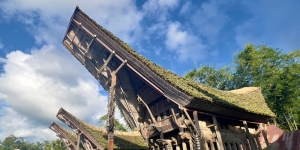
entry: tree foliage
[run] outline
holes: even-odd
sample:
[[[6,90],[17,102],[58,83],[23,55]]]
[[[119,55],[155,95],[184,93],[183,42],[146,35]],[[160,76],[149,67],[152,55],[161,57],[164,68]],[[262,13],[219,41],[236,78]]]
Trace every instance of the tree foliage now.
[[[128,128],[126,127],[121,123],[120,122],[117,118],[116,120],[115,118],[114,123],[115,130],[122,131],[126,132]],[[104,114],[101,118],[100,116],[99,123],[101,127],[105,127],[106,122],[107,118],[107,113],[105,116]]]
[[[268,105],[277,116],[276,121],[280,127],[286,130],[295,130],[299,127],[300,119],[299,113],[300,111],[300,50],[297,50],[290,53],[284,53],[278,49],[269,47],[264,45],[256,46],[249,44],[243,50],[236,54],[232,64],[220,69],[216,69],[213,67],[207,66],[203,66],[199,69],[195,68],[191,71],[187,73],[186,78],[190,78],[198,82],[209,85],[222,90],[227,90],[236,89],[244,87],[255,86],[262,87],[262,92]]]
[[[31,143],[33,142],[26,141],[21,137],[16,137],[13,135],[11,135],[7,137],[1,142],[0,140],[0,150],[12,150],[16,149],[25,150],[67,150],[67,148],[65,144],[61,141],[58,139],[51,142],[47,141],[41,142]]]

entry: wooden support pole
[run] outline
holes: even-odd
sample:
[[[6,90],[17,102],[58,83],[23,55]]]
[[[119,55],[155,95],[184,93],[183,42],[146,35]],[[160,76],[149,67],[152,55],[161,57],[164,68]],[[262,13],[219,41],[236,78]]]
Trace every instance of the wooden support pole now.
[[[243,121],[244,126],[246,130],[246,134],[249,140],[250,145],[251,149],[252,150],[257,150],[257,148],[253,140],[253,138],[250,133],[248,127],[247,122],[245,121]]]
[[[226,150],[232,150],[231,146],[229,142],[224,143],[226,144]]]
[[[112,51],[112,52],[109,57],[105,60],[104,64],[98,69],[98,74],[102,74],[101,73],[107,65],[113,56],[115,55],[115,51]]]
[[[211,150],[215,150],[215,148],[212,140],[210,140],[210,148]]]
[[[219,150],[224,150],[222,139],[221,134],[220,134],[218,125],[217,120],[215,115],[212,115],[213,123],[216,125],[214,126],[215,128],[217,138],[216,142],[218,142],[217,146],[219,146],[218,149]]]
[[[150,109],[147,104],[143,101],[141,97],[137,96],[139,97],[137,98],[140,103],[141,101],[146,108],[149,114],[152,121],[152,123],[156,124],[157,122]]]
[[[263,150],[262,149],[258,136],[255,136],[254,138],[258,147],[259,150]]]
[[[270,145],[267,137],[267,133],[266,133],[264,125],[261,123],[260,126],[263,137],[267,146],[267,150],[269,150]]]
[[[192,139],[189,139],[189,142],[190,150],[194,150],[193,142]]]
[[[235,143],[237,144],[237,148],[238,150],[242,150],[241,145],[240,143]]]
[[[187,150],[187,146],[185,142],[182,142],[182,148],[183,150]]]
[[[108,142],[108,150],[113,150],[114,142],[114,117],[115,103],[116,87],[116,82],[117,78],[115,74],[112,74],[111,83],[110,92],[110,96],[108,104],[108,108],[107,123]]]
[[[95,39],[96,37],[96,35],[93,35],[91,42],[88,44],[85,52],[85,56],[89,51],[90,47]]]
[[[205,150],[209,150],[208,143],[207,139],[206,141],[205,139]]]
[[[79,133],[78,136],[77,146],[77,150],[80,150],[80,146],[79,148],[80,145],[81,135],[83,133]]]
[[[232,144],[233,146],[233,150],[237,150],[236,144],[234,142]]]

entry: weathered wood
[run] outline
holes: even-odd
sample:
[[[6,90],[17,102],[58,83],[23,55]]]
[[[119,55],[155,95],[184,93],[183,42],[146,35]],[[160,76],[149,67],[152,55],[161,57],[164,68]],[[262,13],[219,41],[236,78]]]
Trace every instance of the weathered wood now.
[[[187,150],[187,146],[185,142],[182,142],[182,148],[183,150]]]
[[[255,136],[254,138],[258,147],[259,150],[263,150],[262,149],[260,142],[258,138],[258,136]]]
[[[210,140],[210,148],[211,150],[215,150],[215,148],[212,140]]]
[[[76,35],[78,32],[82,24],[80,23],[79,23],[77,28],[72,39],[69,40],[71,41],[70,43],[71,45],[73,41],[76,36]]]
[[[219,129],[216,117],[217,116],[213,115],[212,114],[213,124],[215,124],[215,127],[214,125],[217,137],[216,143],[217,142],[218,142],[217,146],[219,146],[218,149],[219,150],[224,150],[223,143],[221,135],[219,131]]]
[[[264,139],[267,146],[267,150],[269,150],[270,145],[267,137],[267,133],[266,133],[264,125],[261,123],[260,124],[260,129],[262,130],[262,134]]]
[[[228,150],[232,150],[230,143],[231,142],[228,142],[226,143],[227,147]]]
[[[102,74],[100,73],[105,69],[103,68],[107,67],[107,65],[112,58],[115,54],[115,50],[114,52],[113,50],[109,57],[105,60],[104,64],[98,69],[98,74]]]
[[[156,124],[156,122],[157,122],[150,109],[146,103],[144,102],[142,98],[138,96],[138,101],[142,102],[142,103],[146,108],[151,118],[152,122],[152,123]]]
[[[240,143],[236,143],[237,147],[238,150],[243,150],[241,148],[241,144]]]
[[[77,150],[80,150],[80,146],[79,148],[80,145],[81,135],[83,133],[79,133],[78,135],[77,146]]]
[[[96,37],[96,35],[93,35],[91,42],[88,44],[85,52],[85,56],[89,51],[90,47],[93,43],[93,42]]]
[[[237,146],[235,142],[232,143],[233,147],[233,150],[237,150],[237,147],[235,146]]]
[[[107,117],[108,117],[107,125],[108,141],[108,150],[113,150],[114,142],[114,116],[115,104],[116,86],[117,78],[115,74],[112,74],[111,83],[110,92],[110,96],[108,106],[108,113]]]
[[[245,121],[243,121],[244,126],[246,130],[247,137],[249,141],[251,149],[252,150],[257,150],[257,148],[254,142],[253,138],[250,133],[248,127],[247,122]]]
[[[190,138],[189,141],[190,150],[194,150],[193,142]]]

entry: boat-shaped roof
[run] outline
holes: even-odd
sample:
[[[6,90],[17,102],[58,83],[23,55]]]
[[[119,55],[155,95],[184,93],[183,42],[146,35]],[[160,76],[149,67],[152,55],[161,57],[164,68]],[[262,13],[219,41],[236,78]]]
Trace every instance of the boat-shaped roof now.
[[[81,26],[86,35],[91,37],[96,35],[96,45],[100,45],[99,50],[104,50],[111,53],[114,51],[116,59],[122,62],[126,60],[125,68],[134,73],[147,83],[153,88],[158,91],[167,98],[179,105],[193,109],[236,118],[260,122],[265,122],[269,119],[275,117],[275,115],[267,105],[259,87],[237,89],[232,91],[224,91],[213,88],[209,86],[198,83],[190,79],[184,78],[152,62],[136,52],[134,49],[90,18],[77,7],[76,8],[70,22],[63,44],[83,65],[86,65],[84,61],[78,54],[75,54],[73,49],[67,41],[71,37],[68,37],[67,32],[71,30],[71,26]],[[86,66],[89,71],[99,80],[100,80],[91,68]],[[252,89],[251,92],[240,92],[246,90],[244,89]]]
[[[100,149],[107,149],[107,142],[108,144],[107,137],[107,133],[105,129],[97,127],[94,126],[84,122],[62,108],[61,108],[57,114],[58,119],[59,119],[68,125],[69,127],[74,128],[74,126],[79,129],[81,133],[82,133],[95,145]],[[128,132],[114,131],[114,149],[147,149],[147,147],[144,139],[142,138],[140,133],[136,131]]]

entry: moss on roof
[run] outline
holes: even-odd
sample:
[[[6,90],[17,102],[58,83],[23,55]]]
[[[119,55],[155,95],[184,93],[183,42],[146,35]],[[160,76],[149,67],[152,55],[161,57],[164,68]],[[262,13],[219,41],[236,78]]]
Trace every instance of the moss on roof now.
[[[115,131],[114,134],[114,149],[147,149],[147,147],[144,139],[142,138],[140,133],[136,131],[132,132],[125,132]],[[92,125],[86,123],[74,116],[72,114],[61,108],[58,113],[58,114],[63,113],[61,114],[66,114],[71,117],[72,117],[73,120],[77,121],[78,124],[83,128],[101,145],[106,148],[107,148],[107,142],[108,144],[107,137],[107,131],[106,133],[105,129],[96,127]]]
[[[76,134],[62,127],[54,122],[50,125],[52,126],[53,125],[59,128],[62,133],[67,136],[67,139],[68,137],[71,141],[69,142],[73,142],[74,146],[78,145],[77,144],[77,139]]]
[[[236,107],[243,109],[248,112],[266,116],[274,117],[275,115],[270,109],[265,102],[264,98],[258,95],[262,94],[256,91],[257,96],[252,97],[247,95],[240,95],[233,93],[225,91],[218,90],[211,87],[196,82],[192,80],[181,77],[170,71],[152,62],[139,54],[132,48],[109,31],[100,25],[90,18],[83,12],[77,7],[75,11],[83,14],[87,18],[95,25],[105,34],[109,37],[116,43],[133,56],[148,67],[151,70],[163,79],[174,87],[181,91],[185,93],[194,99],[200,99],[209,101],[216,102]]]

